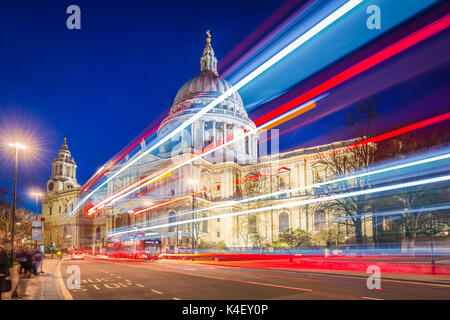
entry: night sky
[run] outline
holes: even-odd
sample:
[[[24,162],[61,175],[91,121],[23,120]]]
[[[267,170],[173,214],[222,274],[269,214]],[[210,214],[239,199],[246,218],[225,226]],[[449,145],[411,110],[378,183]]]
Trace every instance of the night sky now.
[[[37,187],[43,189],[50,176],[50,165],[65,136],[78,167],[77,178],[81,185],[104,163],[125,146],[171,105],[177,91],[185,81],[198,74],[200,67],[199,60],[206,41],[206,29],[211,29],[216,56],[220,59],[242,40],[280,5],[280,1],[127,1],[8,1],[0,3],[0,123],[3,129],[7,126],[24,126],[35,133],[41,148],[31,163],[25,158],[19,172],[18,195],[26,200],[28,189]],[[12,189],[13,173],[13,159],[2,150],[0,173],[0,185]],[[66,25],[66,7],[75,3],[81,7],[81,30],[67,30]]]
[[[178,89],[188,80],[199,73],[199,60],[205,44],[206,30],[211,29],[213,47],[219,61],[271,15],[283,2],[278,0],[178,1],[73,1],[53,0],[37,1],[7,0],[0,3],[0,137],[4,138],[10,132],[17,130],[33,136],[35,149],[23,153],[19,169],[18,196],[26,201],[27,207],[33,208],[33,202],[27,195],[32,188],[44,189],[50,176],[51,164],[65,136],[77,166],[77,180],[82,185],[109,159],[121,150],[169,108]],[[379,93],[380,109],[379,118],[396,116],[386,123],[390,124],[402,118],[402,114],[392,109],[393,104],[404,104],[412,110],[430,101],[439,102],[442,95],[448,95],[448,79],[444,82],[445,72],[431,71]],[[301,144],[330,142],[328,138],[347,138],[342,132],[345,121],[345,109],[330,118],[325,118],[311,126],[292,132],[283,139],[283,149]],[[12,189],[13,177],[13,158],[11,150],[2,146],[0,150],[0,186]],[[66,25],[66,7],[75,3],[81,7],[81,30],[67,30]],[[442,109],[435,104],[427,113],[418,113],[415,120],[420,120],[422,116],[439,114]],[[443,39],[448,43],[448,32]],[[250,97],[243,95],[244,103]]]

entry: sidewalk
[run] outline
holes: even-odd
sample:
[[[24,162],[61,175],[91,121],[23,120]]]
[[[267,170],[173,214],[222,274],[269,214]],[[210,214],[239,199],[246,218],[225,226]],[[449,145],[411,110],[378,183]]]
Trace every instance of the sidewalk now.
[[[61,292],[58,282],[57,274],[58,270],[59,259],[43,259],[43,272],[27,280],[28,282],[26,292],[27,296],[23,298],[10,298],[4,297],[4,300],[64,300],[64,296]]]

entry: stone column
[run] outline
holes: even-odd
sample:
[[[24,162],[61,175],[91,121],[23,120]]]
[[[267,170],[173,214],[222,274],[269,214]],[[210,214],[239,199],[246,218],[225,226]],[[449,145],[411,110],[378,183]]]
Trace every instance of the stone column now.
[[[212,120],[212,130],[213,142],[214,147],[216,143],[216,121],[214,120]]]
[[[227,137],[227,123],[225,122],[223,122],[223,141],[221,142],[225,142]],[[222,147],[223,153],[224,159],[225,157],[225,163],[227,160],[227,156],[228,152],[227,151],[227,147]]]
[[[205,122],[203,119],[201,122],[201,148],[202,150],[205,146]]]

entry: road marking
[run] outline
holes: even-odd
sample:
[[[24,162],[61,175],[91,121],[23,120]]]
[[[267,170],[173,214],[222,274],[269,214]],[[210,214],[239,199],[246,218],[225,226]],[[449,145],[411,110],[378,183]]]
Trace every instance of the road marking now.
[[[66,287],[61,274],[61,267],[62,263],[63,262],[59,261],[56,267],[56,274],[60,288],[65,300],[73,300],[73,298],[72,296]]]
[[[133,281],[127,280],[124,281],[131,282]]]
[[[136,286],[143,287],[144,287],[144,286],[140,284],[136,284]]]
[[[155,290],[152,289],[151,291],[158,294],[164,294],[162,292]]]
[[[197,269],[189,268],[182,267],[172,266],[168,266],[168,267],[184,270],[195,270]]]
[[[96,285],[92,285],[96,290],[100,290],[100,288]]]
[[[401,280],[387,279],[383,278],[382,281],[395,282],[397,282],[407,284],[413,284],[424,285],[435,286],[450,287],[450,284],[439,284],[435,283],[419,282],[408,280]],[[359,279],[365,281],[366,279],[365,277],[361,276],[340,275],[331,274],[318,273],[315,275],[324,276],[338,277],[345,278],[350,278]]]
[[[173,300],[180,300],[182,299],[178,298],[174,297]]]
[[[384,299],[369,297],[362,297],[363,299],[376,300],[384,300]]]
[[[122,279],[122,277],[118,276],[117,277],[117,278]]]
[[[107,288],[113,289],[114,288],[120,288],[120,286],[116,283],[111,283],[109,284],[105,284],[103,285]],[[115,287],[111,287],[108,285],[115,285]]]
[[[86,283],[88,282],[84,279],[83,278],[82,283]]]
[[[113,272],[112,274],[111,272],[110,275],[114,276]]]
[[[123,282],[119,282],[118,284],[126,288],[128,287],[128,284],[124,284]]]

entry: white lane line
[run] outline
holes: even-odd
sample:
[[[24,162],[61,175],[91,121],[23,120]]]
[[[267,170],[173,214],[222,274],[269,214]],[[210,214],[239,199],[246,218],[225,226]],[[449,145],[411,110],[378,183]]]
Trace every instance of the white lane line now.
[[[192,268],[180,267],[176,266],[172,266],[166,265],[167,267],[179,269],[184,270],[191,270],[193,271],[197,269]]]
[[[137,284],[135,285],[143,288],[144,286],[140,284]]]
[[[178,298],[174,297],[173,300],[180,300],[182,299]]]
[[[155,290],[152,289],[151,291],[158,294],[164,294],[162,292]]]
[[[363,299],[374,300],[385,300],[383,299],[371,297],[362,297]]]

